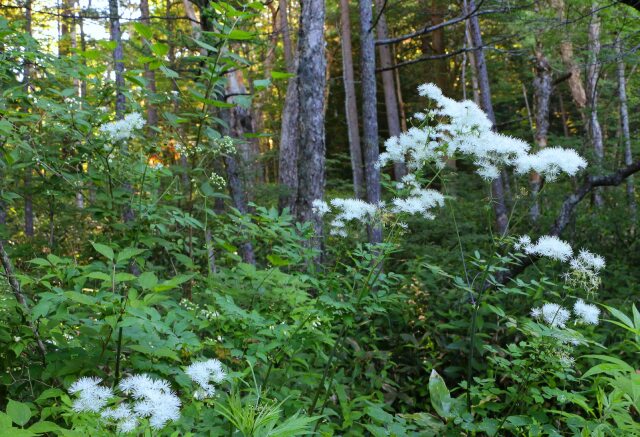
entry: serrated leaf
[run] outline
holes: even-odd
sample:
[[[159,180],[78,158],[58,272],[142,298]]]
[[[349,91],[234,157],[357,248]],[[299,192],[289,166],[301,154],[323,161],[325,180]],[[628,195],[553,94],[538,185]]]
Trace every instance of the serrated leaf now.
[[[28,422],[32,415],[31,411],[28,405],[14,400],[9,400],[6,410],[7,415],[12,419],[13,423],[19,426],[24,426]]]
[[[156,276],[153,272],[143,272],[138,278],[138,282],[141,287],[145,290],[149,290],[156,286],[158,282],[158,280]]]
[[[112,278],[110,277],[112,276],[104,272],[99,272],[95,271],[97,272],[91,272],[85,275],[85,277],[93,279],[97,279],[110,282]]]
[[[112,249],[110,247],[103,244],[91,242],[93,243],[91,243],[95,250],[104,256],[108,259],[112,261],[114,258],[114,253]]]
[[[126,248],[119,253],[118,254],[116,259],[118,263],[127,260],[140,254],[144,252],[146,250],[142,249],[135,248],[129,247],[131,248]]]

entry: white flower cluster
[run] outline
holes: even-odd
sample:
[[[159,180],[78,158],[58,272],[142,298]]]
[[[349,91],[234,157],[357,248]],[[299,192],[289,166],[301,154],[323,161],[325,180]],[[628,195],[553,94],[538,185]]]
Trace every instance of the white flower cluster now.
[[[69,393],[79,395],[77,399],[74,402],[72,407],[74,411],[79,412],[87,411],[94,412],[99,412],[108,402],[114,395],[111,389],[100,385],[101,379],[93,377],[82,377],[72,384],[68,389]]]
[[[132,137],[134,131],[142,128],[145,124],[144,118],[138,113],[131,113],[124,116],[123,119],[103,124],[99,129],[103,133],[112,141],[125,141]]]
[[[210,360],[193,363],[184,371],[199,387],[194,394],[195,399],[203,399],[212,397],[215,393],[215,388],[212,382],[220,384],[225,378],[227,373],[224,370],[220,361],[216,359],[208,359]]]
[[[571,315],[570,311],[555,303],[546,303],[540,307],[536,307],[531,310],[531,316],[537,319],[541,319],[552,327],[564,328],[569,320]],[[599,323],[600,310],[594,305],[585,303],[583,299],[579,299],[574,303],[573,312],[576,317],[575,321],[576,323],[596,325]]]
[[[525,253],[531,255],[535,255],[547,257],[560,261],[566,261],[570,259],[573,253],[572,247],[566,242],[555,236],[546,235],[539,238],[537,242],[533,244],[528,236],[521,237],[521,238],[516,246],[519,250],[521,247]]]
[[[384,203],[375,205],[359,199],[345,199],[337,198],[331,200],[331,205],[338,211],[331,223],[332,229],[330,234],[345,237],[347,236],[345,227],[347,222],[356,221],[365,223],[369,223],[373,221],[375,217],[381,214],[385,207]]]
[[[434,127],[426,123],[421,127],[415,127],[397,137],[389,138],[385,144],[386,152],[380,155],[380,166],[392,161],[405,163],[410,170],[415,170],[430,162],[435,162],[437,166],[442,167],[447,158],[460,154],[470,156],[478,167],[477,172],[483,179],[492,180],[498,177],[500,166],[513,166],[517,173],[523,174],[533,170],[551,180],[556,179],[560,172],[574,175],[588,163],[573,150],[554,147],[546,148],[535,154],[529,154],[530,146],[522,140],[493,132],[491,122],[485,113],[472,101],[456,101],[443,95],[441,90],[435,84],[425,84],[418,87],[419,94],[434,101],[436,107],[426,113],[418,113],[414,118],[418,120],[438,120]]]
[[[135,401],[132,406],[133,416],[129,419],[144,418],[148,418],[152,428],[157,429],[161,429],[170,421],[178,420],[180,416],[181,401],[171,389],[167,381],[160,379],[155,380],[145,374],[129,376],[120,382],[119,387],[123,393],[131,395]]]
[[[113,408],[104,409],[110,399],[116,396],[111,389],[100,385],[101,379],[84,377],[75,382],[69,389],[69,393],[79,395],[72,405],[75,412],[100,412],[101,418],[109,422],[114,420],[119,431],[124,433],[133,431],[138,427],[140,418],[148,418],[150,426],[155,429],[161,429],[170,421],[179,420],[181,401],[172,391],[168,382],[161,379],[153,379],[145,374],[129,376],[123,379],[118,386],[121,392],[134,399],[130,402],[124,402]]]
[[[580,250],[577,256],[573,257],[573,249],[569,244],[555,236],[546,235],[539,238],[537,242],[533,244],[531,239],[527,234],[519,237],[514,246],[517,250],[522,250],[525,254],[547,257],[564,262],[569,262],[569,271],[564,274],[566,282],[575,287],[582,287],[589,293],[598,289],[601,283],[601,279],[599,275],[600,271],[605,268],[606,263],[603,257],[584,249]]]
[[[403,196],[393,199],[388,211],[383,204],[373,205],[357,199],[334,199],[330,204],[339,211],[332,223],[331,235],[347,236],[345,224],[353,220],[368,222],[387,213],[398,213],[419,214],[428,219],[434,219],[433,208],[444,206],[444,196],[439,192],[420,185],[415,174],[427,164],[434,164],[438,168],[444,168],[447,159],[459,155],[469,156],[477,166],[476,172],[485,180],[493,180],[500,176],[500,168],[512,165],[517,173],[537,172],[550,180],[556,179],[561,172],[572,176],[587,166],[587,162],[573,150],[554,147],[544,149],[534,154],[530,154],[530,145],[522,140],[494,132],[492,123],[482,109],[472,101],[457,101],[444,96],[435,84],[423,84],[418,88],[419,94],[435,102],[435,108],[417,113],[412,118],[420,123],[420,127],[413,127],[397,136],[389,138],[385,143],[385,152],[381,153],[377,165],[382,166],[392,162],[404,163],[409,171],[400,184],[398,189],[407,189]],[[531,246],[532,253],[542,252],[549,253],[554,249],[556,258],[566,261],[571,255],[554,241],[541,240],[536,247]],[[330,209],[320,198],[314,201],[313,212],[319,216],[324,216]]]

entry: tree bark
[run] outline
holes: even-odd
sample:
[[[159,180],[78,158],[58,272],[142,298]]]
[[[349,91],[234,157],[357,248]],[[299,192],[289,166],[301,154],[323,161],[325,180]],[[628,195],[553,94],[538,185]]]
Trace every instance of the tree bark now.
[[[33,205],[31,189],[32,171],[31,166],[25,167],[24,182],[24,232],[27,237],[34,237],[34,222]],[[32,36],[32,4],[31,0],[27,0],[25,7],[25,31],[28,35]],[[29,94],[31,89],[31,65],[29,60],[25,59],[23,68],[24,84],[25,93]]]
[[[389,132],[389,136],[399,136],[401,132],[401,127],[398,98],[396,94],[395,79],[393,70],[389,69],[381,72],[382,77],[386,116]],[[376,0],[376,5],[378,17],[377,30],[377,38],[381,40],[388,38],[388,28],[385,16],[382,10],[386,0]],[[379,45],[378,50],[381,68],[388,68],[393,66],[392,47],[389,45]],[[394,162],[394,178],[398,181],[407,174],[406,166],[400,162]]]
[[[286,94],[282,114],[279,149],[278,180],[283,191],[279,198],[279,210],[288,209],[293,216],[297,215],[296,206],[298,191],[298,157],[299,151],[297,131],[299,110],[298,80],[295,76],[288,79]],[[285,59],[288,73],[297,74],[297,63],[296,56],[293,52],[290,27],[287,14],[287,0],[280,0],[280,16]]]
[[[124,64],[123,60],[124,56],[123,48],[121,38],[121,31],[118,6],[118,0],[109,0],[110,36],[110,40],[116,44],[113,54],[115,78],[116,96],[115,102],[116,118],[121,120],[124,116],[126,107],[126,102],[124,92]]]
[[[364,199],[364,179],[361,144],[359,130],[357,102],[355,84],[353,63],[351,31],[350,24],[349,0],[341,0],[340,5],[341,19],[340,23],[341,27],[341,41],[343,68],[343,83],[345,91],[345,109],[347,124],[353,182],[355,197],[359,199]]]
[[[146,82],[148,93],[146,99],[148,132],[152,135],[155,135],[154,127],[157,127],[158,121],[158,113],[157,108],[153,101],[156,94],[156,78],[155,71],[150,69],[148,63],[144,63],[144,75]],[[151,25],[149,5],[149,0],[140,0],[141,22],[149,27]],[[148,44],[148,41],[143,39],[143,44]],[[145,48],[145,52],[150,55],[149,50]]]
[[[317,236],[312,243],[317,248],[321,248],[322,220],[312,212],[312,202],[317,199],[322,199],[324,193],[325,171],[324,91],[326,77],[325,40],[324,35],[325,5],[323,0],[304,0],[302,4],[298,42],[299,64],[297,69],[299,109],[297,130],[298,134],[299,156],[298,161],[299,177],[296,207],[298,219],[304,222],[312,222]]]
[[[496,119],[492,104],[490,86],[487,67],[484,55],[482,38],[478,18],[475,14],[469,18],[469,26],[472,43],[476,70],[476,74],[480,96],[480,105],[492,122],[495,130]],[[497,231],[502,235],[506,234],[508,227],[508,213],[505,202],[504,185],[500,177],[491,182],[494,211]],[[469,0],[468,5],[468,9],[472,11],[476,9],[475,0]]]
[[[536,75],[533,82],[534,92],[535,114],[535,140],[538,151],[544,148],[548,145],[549,120],[550,107],[552,88],[552,72],[551,67],[544,53],[540,42],[536,42],[535,57],[535,67]],[[540,213],[540,208],[538,194],[541,187],[542,179],[540,175],[536,172],[532,172],[530,176],[530,186],[533,199],[533,204],[530,210],[530,215],[531,221],[535,223],[539,219]]]
[[[597,13],[597,4],[593,2],[591,8],[592,15],[588,30],[588,41],[589,63],[587,69],[587,100],[589,108],[589,116],[588,121],[589,135],[595,155],[599,164],[602,164],[604,156],[604,147],[602,130],[599,122],[597,106],[598,104],[598,91],[597,87],[599,76],[600,65],[598,59],[601,47],[600,38],[600,19]],[[603,202],[601,191],[599,189],[594,191],[594,202],[597,206],[601,206]]]
[[[570,75],[568,81],[572,97],[578,109],[581,111],[585,108],[587,101],[586,93],[582,82],[580,69],[574,59],[573,46],[571,40],[566,37],[562,39],[560,46],[560,52],[562,60]],[[551,0],[551,5],[556,11],[559,21],[563,24],[566,20],[565,7],[564,0]]]
[[[360,22],[362,93],[363,97],[362,106],[364,157],[367,201],[372,204],[378,204],[381,198],[380,171],[377,165],[379,155],[377,109],[375,66],[375,43],[373,29],[373,10],[371,0],[359,0]],[[369,230],[369,242],[379,244],[382,240],[382,229],[380,225],[372,225]]]
[[[624,157],[625,165],[629,166],[633,163],[630,133],[628,107],[626,91],[625,62],[624,64],[622,44],[619,33],[615,40],[615,48],[617,60],[617,68],[618,90],[619,103],[620,121],[624,146]],[[627,178],[626,185],[627,194],[630,212],[632,220],[635,223],[637,216],[637,208],[635,198],[635,194],[633,178],[632,175]]]
[[[253,114],[250,108],[241,105],[234,96],[229,100],[236,105],[230,112],[231,116],[231,127],[234,137],[240,139],[238,145],[238,149],[240,153],[237,161],[244,188],[245,198],[250,199],[252,196],[256,182],[260,180],[261,168],[258,162],[259,150],[258,142],[256,138],[247,138],[245,134],[250,134],[254,133],[254,123]],[[247,95],[247,89],[244,83],[243,71],[239,69],[225,75],[227,79],[226,91],[227,95],[236,96]]]

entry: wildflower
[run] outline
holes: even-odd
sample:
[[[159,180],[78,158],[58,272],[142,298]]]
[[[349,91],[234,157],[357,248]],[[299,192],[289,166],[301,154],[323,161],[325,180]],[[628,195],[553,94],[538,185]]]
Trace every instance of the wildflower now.
[[[579,299],[575,302],[573,310],[575,314],[578,318],[580,322],[587,324],[597,325],[599,322],[600,309],[594,305],[585,303],[582,299]]]
[[[561,171],[571,176],[575,175],[580,170],[586,168],[588,162],[572,149],[565,149],[558,147],[550,147],[540,150],[537,154],[519,156],[516,163],[516,173],[525,174],[532,170],[544,176],[551,181],[556,179]]]
[[[606,265],[604,258],[600,256],[583,249],[577,256],[570,261],[570,270],[564,276],[567,283],[572,286],[584,288],[589,293],[593,292],[599,288],[601,283],[601,279],[599,273]]]
[[[438,191],[430,189],[421,189],[417,188],[412,190],[410,196],[405,198],[396,198],[392,201],[393,205],[393,211],[397,213],[405,212],[411,214],[422,214],[424,218],[431,219],[436,218],[430,210],[435,207],[444,205],[444,196]]]
[[[379,209],[379,205],[371,204],[359,199],[332,199],[331,204],[333,207],[340,210],[337,216],[338,221],[344,222],[353,220],[365,222],[369,221],[375,217]]]
[[[541,308],[532,308],[531,315],[536,318],[541,318],[548,324],[553,327],[564,328],[570,316],[569,311],[557,304],[553,303],[545,303]]]
[[[101,378],[89,377],[82,377],[75,382],[70,386],[68,391],[72,394],[79,394],[78,398],[74,401],[73,406],[74,411],[79,412],[98,412],[107,404],[108,400],[114,396],[112,391],[108,388],[99,385],[101,381]]]
[[[101,413],[101,417],[106,420],[113,420],[117,422],[117,428],[119,432],[126,433],[131,432],[137,428],[139,421],[129,405],[123,403],[114,408],[105,410]]]
[[[199,386],[199,390],[196,391],[194,395],[197,399],[202,399],[212,397],[215,393],[215,388],[210,382],[220,383],[225,379],[226,375],[221,362],[216,359],[208,359],[210,360],[200,362],[192,363],[184,372]]]
[[[515,249],[517,250],[521,250],[525,248],[526,247],[531,245],[531,238],[527,235],[523,235],[518,238],[518,240],[514,245]]]
[[[532,255],[544,256],[561,261],[567,261],[571,256],[573,252],[571,246],[566,242],[555,236],[546,235],[539,238],[536,244],[528,244],[522,248],[524,248],[525,253]]]
[[[171,390],[168,382],[161,379],[153,379],[145,374],[129,376],[122,380],[119,385],[120,389],[125,393],[131,395],[136,401],[133,406],[133,410],[136,416],[148,418],[151,426],[156,429],[160,429],[165,426],[167,422],[171,421],[178,420],[180,416],[181,401]]]
[[[312,209],[313,213],[317,215],[318,217],[322,217],[331,210],[327,203],[320,199],[315,199],[312,203]]]
[[[140,129],[145,125],[145,121],[139,113],[131,113],[126,115],[125,115],[123,119],[103,124],[99,129],[103,133],[112,141],[127,141],[133,134],[133,130]]]
[[[604,268],[606,265],[605,259],[602,256],[594,254],[587,250],[583,249],[579,252],[578,256],[571,260],[570,265],[572,269],[579,270],[591,270],[597,272]]]

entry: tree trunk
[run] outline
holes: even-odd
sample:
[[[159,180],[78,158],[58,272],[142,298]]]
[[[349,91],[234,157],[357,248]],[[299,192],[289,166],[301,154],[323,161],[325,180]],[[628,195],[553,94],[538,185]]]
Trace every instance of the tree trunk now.
[[[380,171],[377,165],[379,155],[377,109],[375,65],[375,43],[373,29],[373,10],[371,0],[359,0],[360,20],[361,57],[362,93],[363,97],[362,108],[364,156],[367,201],[372,204],[379,204],[381,197]],[[380,225],[375,225],[369,228],[369,242],[379,244],[382,240],[382,229]]]
[[[125,84],[124,79],[124,64],[123,60],[124,56],[123,48],[121,38],[121,32],[118,7],[118,0],[109,0],[110,36],[110,40],[116,43],[113,53],[115,77],[116,97],[115,102],[116,118],[121,119],[124,117],[126,104],[124,89]]]
[[[601,165],[604,157],[604,146],[602,130],[599,122],[597,109],[598,101],[598,91],[597,87],[599,76],[600,65],[598,59],[601,47],[600,38],[600,19],[597,13],[597,4],[593,2],[591,8],[592,15],[588,30],[588,43],[589,61],[587,71],[587,100],[589,108],[589,117],[588,121],[589,133],[590,138],[594,152],[599,164]],[[601,206],[603,202],[601,190],[597,189],[594,193],[594,202],[597,206]]]
[[[231,109],[231,128],[234,133],[234,137],[239,139],[238,148],[240,153],[238,162],[240,175],[242,179],[245,193],[245,198],[251,199],[254,191],[255,184],[261,180],[261,167],[258,162],[259,152],[259,146],[256,138],[247,138],[245,134],[254,134],[254,123],[253,114],[250,107],[243,106],[235,97],[231,97],[229,102],[236,103],[235,107]],[[243,70],[239,69],[225,75],[227,79],[226,90],[226,94],[240,96],[247,94],[247,90],[244,83]]]
[[[562,60],[570,75],[568,81],[572,96],[573,99],[578,109],[582,111],[586,105],[587,101],[586,93],[582,83],[580,69],[574,60],[573,47],[571,40],[567,38],[563,38],[560,45],[560,52]],[[556,11],[559,21],[563,24],[566,20],[565,7],[564,0],[551,0],[551,5]]]
[[[548,142],[549,120],[550,105],[552,89],[552,72],[551,67],[547,59],[542,50],[541,42],[537,41],[535,52],[535,67],[536,75],[533,82],[534,92],[535,116],[535,141],[538,150],[547,147]],[[538,193],[541,187],[542,180],[540,174],[532,172],[530,176],[530,186],[533,199],[533,204],[530,210],[530,217],[532,222],[537,222],[540,215],[540,207],[538,199]]]
[[[469,24],[470,34],[474,49],[474,56],[475,60],[476,74],[480,96],[480,105],[494,125],[492,129],[495,129],[496,121],[491,99],[491,95],[488,72],[484,55],[481,32],[477,15],[474,15],[469,18]],[[496,223],[496,228],[501,235],[506,234],[508,227],[508,213],[505,202],[504,190],[504,186],[501,178],[497,178],[491,183],[494,210]],[[475,0],[469,0],[468,6],[468,10],[476,10]]]
[[[359,131],[357,101],[355,86],[351,37],[349,5],[349,0],[341,0],[340,6],[341,18],[341,36],[343,71],[343,83],[345,91],[345,107],[352,172],[355,197],[359,199],[364,199],[364,180],[361,145]]]
[[[624,157],[625,165],[631,165],[633,161],[632,156],[627,99],[626,90],[625,66],[624,62],[622,44],[619,33],[615,40],[615,48],[617,60],[617,68],[618,90],[620,118],[623,141],[624,141]],[[633,176],[629,176],[626,187],[631,217],[634,224],[637,217],[637,209],[634,189]]]
[[[399,136],[401,132],[401,126],[398,99],[396,94],[394,70],[386,70],[381,73],[382,77],[385,105],[385,110],[389,132],[389,136]],[[386,0],[376,0],[377,13],[379,17],[377,25],[377,35],[378,39],[388,39],[388,28],[385,16],[382,10]],[[379,45],[378,50],[380,61],[380,67],[384,69],[394,66],[391,49],[391,45]],[[394,162],[394,176],[397,181],[401,180],[407,173],[406,165],[400,162]]]
[[[31,190],[32,168],[29,166],[25,168],[24,183],[24,231],[26,236],[30,237],[34,237],[34,227],[33,204]],[[32,13],[31,8],[32,4],[31,0],[27,0],[25,7],[25,31],[28,35],[32,36]],[[25,59],[23,71],[24,81],[24,87],[25,93],[29,94],[31,87],[30,83],[31,77],[31,66],[29,60]]]
[[[326,76],[325,42],[324,33],[325,5],[323,0],[304,0],[302,4],[298,42],[299,64],[297,68],[298,96],[299,100],[298,133],[299,156],[298,161],[299,177],[296,207],[299,220],[305,222],[313,222],[316,233],[316,237],[312,244],[317,248],[321,248],[322,220],[312,212],[312,201],[323,198],[325,178],[325,139],[323,101]]]
[[[150,69],[148,63],[144,63],[144,75],[146,82],[148,94],[146,98],[148,134],[155,135],[154,127],[157,127],[158,121],[158,113],[156,105],[152,102],[156,94],[156,80],[155,71]],[[148,0],[140,0],[140,5],[141,19],[142,23],[148,26],[151,24],[150,15],[149,4]],[[150,56],[149,50],[145,48],[144,52]],[[147,40],[143,39],[143,44],[148,44]]]
[[[288,209],[293,216],[297,215],[296,208],[296,203],[298,192],[298,156],[299,152],[297,131],[299,111],[299,101],[297,77],[290,77],[288,81],[284,105],[282,114],[279,149],[278,180],[283,191],[279,198],[279,210]],[[293,51],[291,37],[291,28],[288,22],[287,11],[287,0],[280,0],[280,16],[285,59],[288,73],[296,74],[297,62]]]

